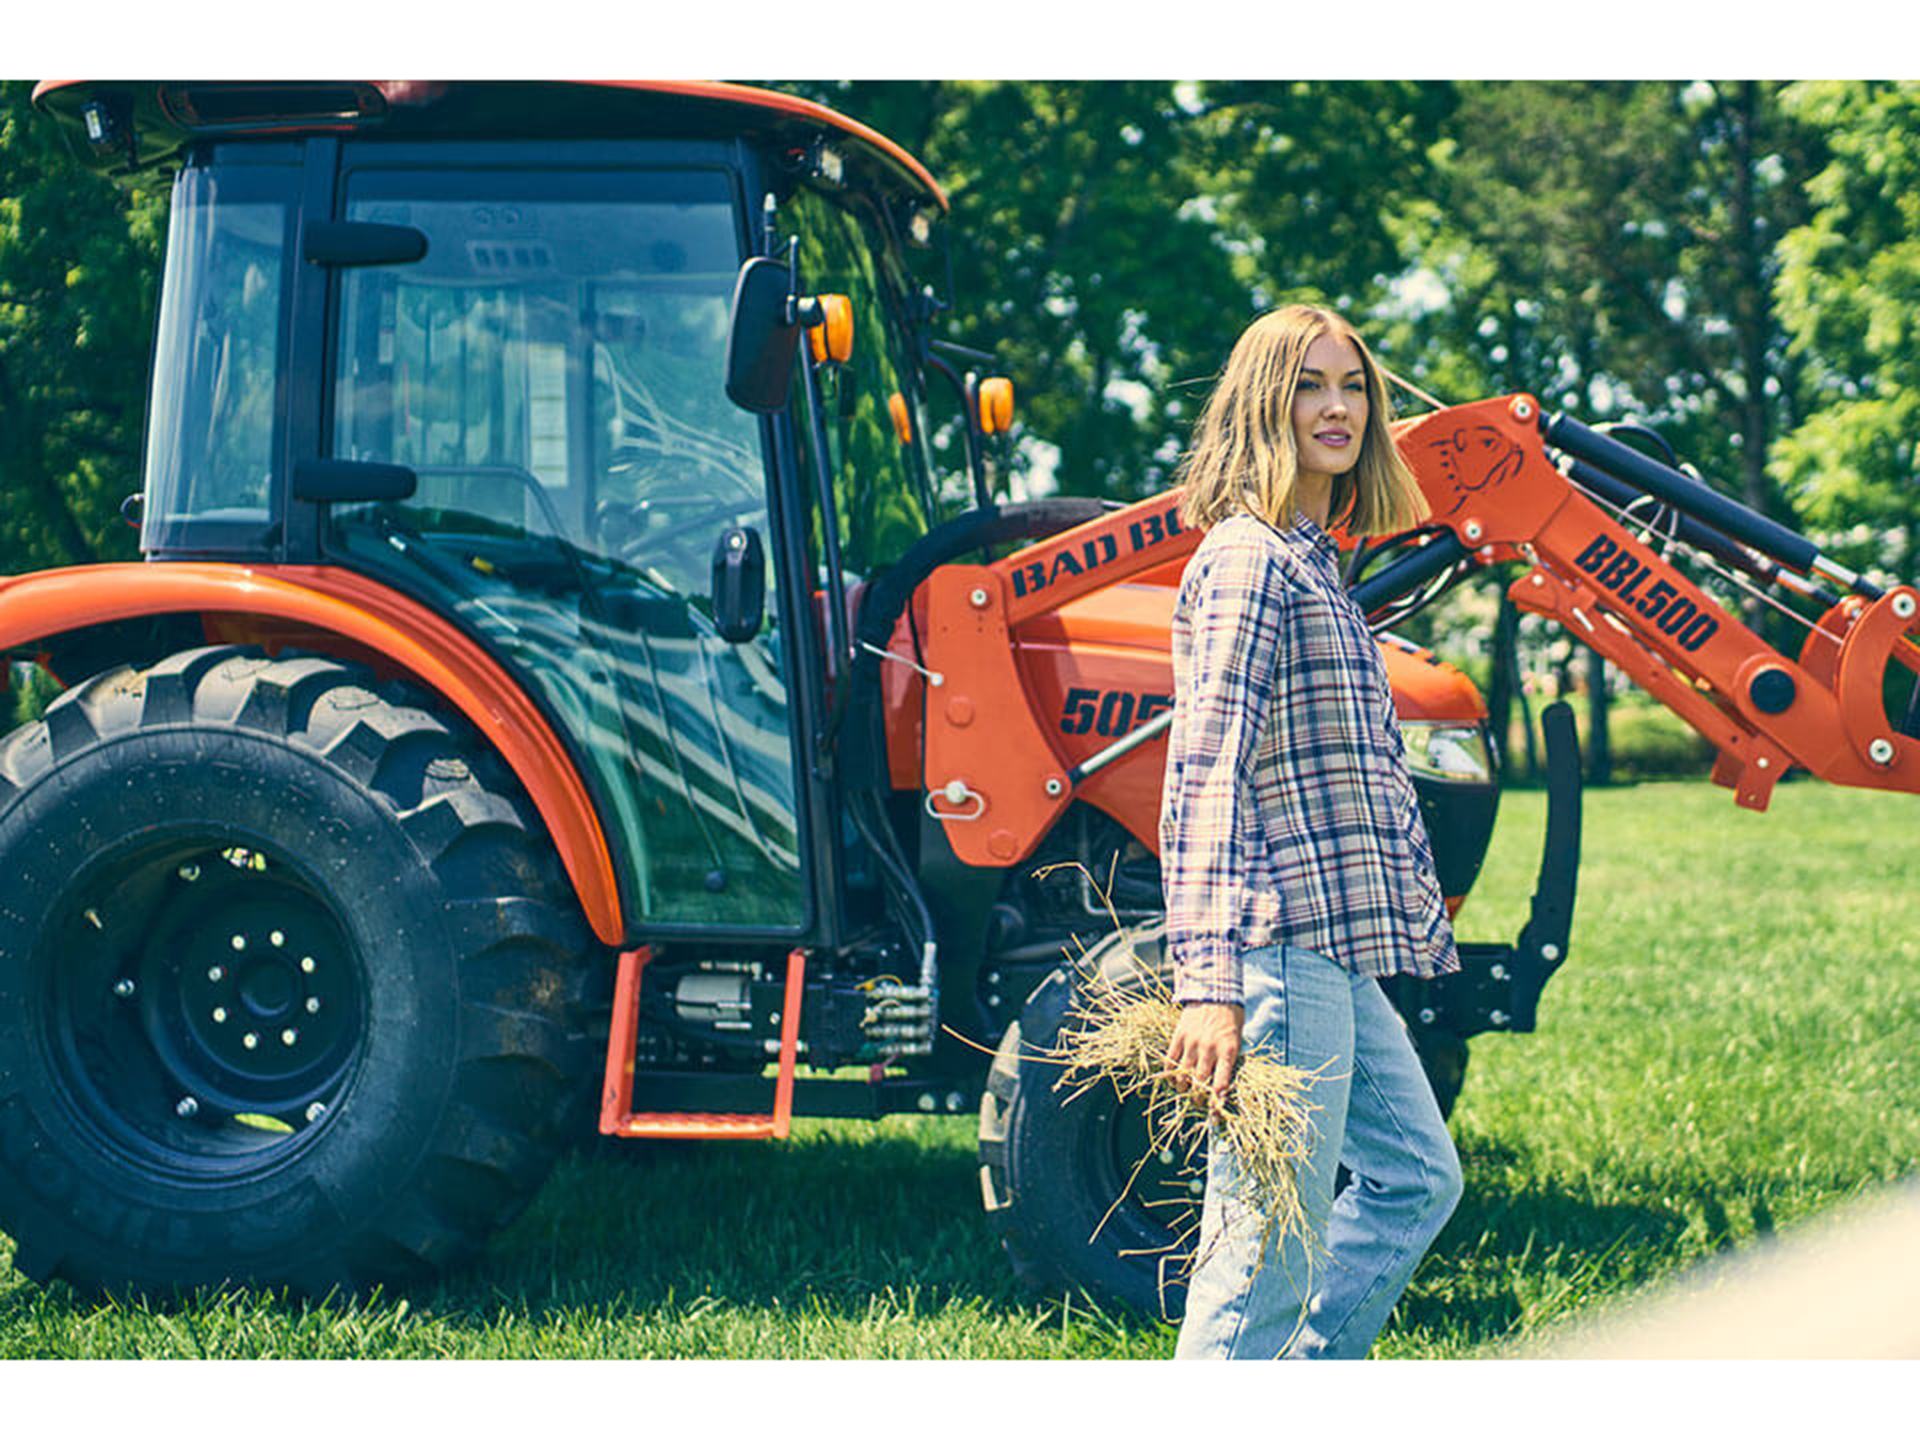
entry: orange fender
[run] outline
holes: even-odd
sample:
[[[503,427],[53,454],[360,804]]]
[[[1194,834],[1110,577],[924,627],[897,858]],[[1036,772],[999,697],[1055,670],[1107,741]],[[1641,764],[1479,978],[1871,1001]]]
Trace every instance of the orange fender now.
[[[416,601],[359,574],[334,567],[171,562],[164,564],[105,564],[0,578],[0,651],[30,648],[34,641],[83,626],[159,614],[196,613],[204,618],[210,637],[258,640],[272,648],[317,631],[405,673],[464,713],[513,770],[543,819],[595,935],[609,946],[624,942],[624,924],[610,850],[591,797],[561,741],[517,680],[456,626]]]

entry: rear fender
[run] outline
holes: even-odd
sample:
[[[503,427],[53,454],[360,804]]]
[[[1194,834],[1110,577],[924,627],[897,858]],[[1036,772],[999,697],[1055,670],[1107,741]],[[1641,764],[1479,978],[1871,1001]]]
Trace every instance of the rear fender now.
[[[624,924],[610,849],[589,791],[559,736],[517,680],[465,633],[418,602],[357,573],[333,567],[174,562],[84,566],[0,579],[0,653],[34,653],[45,640],[77,629],[146,617],[197,615],[208,639],[259,643],[270,651],[297,645],[368,663],[379,673],[404,675],[464,714],[511,768],[544,821],[595,935],[608,946],[624,943]]]

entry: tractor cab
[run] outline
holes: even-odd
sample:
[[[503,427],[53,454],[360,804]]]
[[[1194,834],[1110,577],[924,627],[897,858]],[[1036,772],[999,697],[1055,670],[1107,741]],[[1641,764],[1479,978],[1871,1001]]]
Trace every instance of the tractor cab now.
[[[378,82],[340,85],[49,85],[38,96],[110,168],[175,168],[148,437],[142,547],[149,558],[336,568],[380,581],[449,619],[528,689],[593,796],[617,881],[623,936],[837,942],[857,861],[810,741],[828,721],[832,636],[845,635],[847,596],[926,533],[943,509],[927,439],[922,296],[906,252],[929,237],[946,199],[916,162],[874,133],[807,101],[738,86]],[[841,357],[752,411],[725,386],[735,289],[744,263],[774,251],[811,294],[831,295]]]

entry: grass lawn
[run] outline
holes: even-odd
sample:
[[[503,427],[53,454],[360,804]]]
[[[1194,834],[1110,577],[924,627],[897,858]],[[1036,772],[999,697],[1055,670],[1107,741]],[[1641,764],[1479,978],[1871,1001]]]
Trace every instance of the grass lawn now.
[[[1602,1298],[1619,1296],[1920,1167],[1920,906],[1920,803],[1908,796],[1839,790],[1811,782],[1782,785],[1764,816],[1736,809],[1728,792],[1703,783],[1660,783],[1588,794],[1584,865],[1570,961],[1546,991],[1538,1034],[1479,1039],[1453,1127],[1465,1162],[1468,1193],[1375,1350],[1395,1358],[1495,1353]],[[166,1309],[95,1303],[30,1285],[10,1268],[11,1242],[0,1237],[0,1357],[1166,1357],[1174,1331],[1021,1295],[1013,1288],[980,1209],[971,1119],[900,1119],[877,1124],[798,1122],[793,1142],[596,1150],[565,1161],[534,1206],[490,1247],[483,1264],[433,1291],[312,1307],[254,1295],[221,1295]],[[1544,797],[1513,792],[1476,894],[1459,920],[1463,939],[1511,939],[1519,930],[1537,861]]]

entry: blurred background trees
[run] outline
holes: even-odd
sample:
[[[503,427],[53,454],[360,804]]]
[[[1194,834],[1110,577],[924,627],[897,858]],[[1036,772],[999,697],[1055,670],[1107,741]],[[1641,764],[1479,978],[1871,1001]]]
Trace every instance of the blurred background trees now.
[[[118,507],[137,487],[150,341],[162,258],[165,218],[164,188],[128,192],[86,170],[72,157],[53,123],[30,108],[31,83],[0,81],[0,573],[136,555],[134,531],[119,520]]]
[[[774,83],[841,109],[918,153],[952,196],[951,249],[928,276],[953,304],[940,323],[947,337],[992,353],[1018,386],[1020,423],[997,468],[1011,492],[1139,496],[1169,483],[1197,409],[1239,329],[1259,311],[1292,299],[1326,300],[1354,316],[1390,367],[1449,403],[1523,388],[1591,423],[1632,420],[1652,427],[1711,484],[1828,542],[1849,564],[1911,579],[1920,567],[1920,85],[1864,82],[862,82]],[[148,357],[165,222],[165,182],[127,191],[86,173],[19,82],[0,83],[0,572],[130,555],[133,538],[116,509],[136,487]],[[1411,630],[1472,671],[1499,710],[1536,690],[1578,689],[1603,702],[1615,682],[1561,637],[1503,610],[1497,587],[1481,586]],[[1588,723],[1605,778],[1604,707]],[[1784,624],[1747,603],[1749,624]]]

